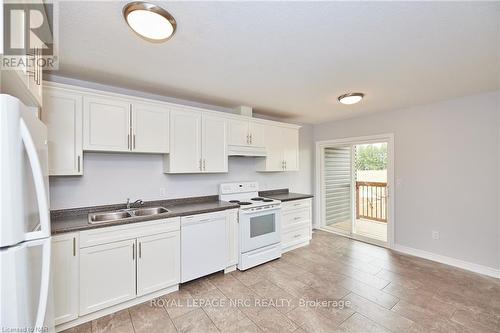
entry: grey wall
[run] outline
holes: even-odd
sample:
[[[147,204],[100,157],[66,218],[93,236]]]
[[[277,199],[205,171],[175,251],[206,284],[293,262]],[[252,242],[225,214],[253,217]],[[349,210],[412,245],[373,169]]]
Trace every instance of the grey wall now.
[[[499,93],[488,93],[424,106],[384,113],[314,126],[314,141],[394,132],[395,138],[395,243],[405,246],[500,269],[500,230],[499,195],[500,185]],[[432,229],[440,232],[440,240],[433,240],[431,236]]]

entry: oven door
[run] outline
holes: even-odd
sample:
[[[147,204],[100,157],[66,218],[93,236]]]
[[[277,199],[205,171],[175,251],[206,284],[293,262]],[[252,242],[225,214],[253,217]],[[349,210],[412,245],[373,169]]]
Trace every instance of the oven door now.
[[[250,211],[240,210],[239,216],[240,216],[239,226],[240,230],[240,252],[244,253],[253,250],[273,244],[279,243],[281,240],[281,211],[280,207],[274,207],[272,208],[264,208],[258,211]]]

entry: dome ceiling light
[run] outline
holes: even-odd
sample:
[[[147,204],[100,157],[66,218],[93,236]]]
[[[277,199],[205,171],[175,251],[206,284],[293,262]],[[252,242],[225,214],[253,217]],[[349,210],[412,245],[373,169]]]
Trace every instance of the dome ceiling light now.
[[[151,42],[163,42],[171,38],[174,34],[176,30],[177,24],[172,15],[162,8],[156,5],[141,1],[128,3],[123,9],[123,15],[129,27],[142,38]]]
[[[357,92],[359,93],[350,93],[344,94],[338,97],[338,101],[343,104],[348,105],[356,104],[362,100],[365,94]]]

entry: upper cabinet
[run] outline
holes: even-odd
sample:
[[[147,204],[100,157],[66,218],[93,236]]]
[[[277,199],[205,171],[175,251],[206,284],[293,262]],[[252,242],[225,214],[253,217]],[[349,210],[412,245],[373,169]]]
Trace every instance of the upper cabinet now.
[[[82,175],[83,170],[82,121],[82,95],[68,91],[58,89],[46,88],[44,91],[44,104],[41,115],[42,121],[47,125],[48,133],[49,161],[49,175]]]
[[[55,83],[44,82],[44,96],[45,104],[42,110],[42,120],[48,125],[50,175],[83,175],[83,152],[92,151],[164,154],[164,173],[221,173],[228,172],[228,156],[257,156],[258,171],[298,171],[299,141],[299,126],[261,119],[242,116],[134,97],[69,86]]]
[[[202,172],[201,149],[201,113],[196,111],[178,109],[170,111],[170,155],[165,155],[165,172],[170,173],[193,173]]]
[[[289,171],[297,171],[299,167],[298,165],[299,153],[299,128],[293,127],[284,127],[277,125],[264,125],[264,137],[266,148],[266,158],[258,161],[258,171],[266,172]]]
[[[228,121],[229,125],[228,146],[228,154],[231,155],[265,156],[264,141],[264,125],[252,119],[245,119],[245,117],[240,117],[243,119],[230,118]]]
[[[170,118],[170,154],[165,156],[165,163],[164,168],[166,173],[209,173],[228,172],[227,151],[227,123],[225,119],[221,117],[213,116],[197,111],[179,108],[171,111]]]
[[[131,123],[130,110],[130,103],[124,100],[97,96],[84,96],[84,103],[83,131],[84,145],[84,150],[97,151],[130,151],[131,147],[131,140],[130,127]]]
[[[31,38],[27,40],[28,35],[25,25],[25,20],[24,15],[17,19],[13,19],[10,23],[9,31],[12,45],[19,47],[29,46],[29,50],[24,51],[19,56],[20,62],[26,64],[18,69],[6,70],[2,69],[0,77],[0,92],[14,96],[18,98],[25,104],[29,106],[42,107],[43,94],[42,87],[42,79],[43,69],[41,65],[44,61],[42,59],[42,50],[45,44],[38,38]],[[16,6],[25,6],[24,10],[29,11],[28,3],[33,3],[43,4],[43,0],[37,0],[33,1],[16,1]],[[38,32],[42,32],[46,36],[52,34],[45,24],[37,27]],[[47,15],[44,10],[36,11],[42,16],[40,22],[47,22]],[[3,4],[0,4],[0,12],[2,9]]]
[[[164,107],[153,104],[139,103],[132,103],[132,150],[137,152],[152,153],[169,153],[169,112]]]
[[[97,96],[84,96],[84,120],[83,125],[84,150],[93,151],[127,152],[156,153],[169,153],[169,111],[164,107],[153,104],[141,103],[132,103],[121,99]]]

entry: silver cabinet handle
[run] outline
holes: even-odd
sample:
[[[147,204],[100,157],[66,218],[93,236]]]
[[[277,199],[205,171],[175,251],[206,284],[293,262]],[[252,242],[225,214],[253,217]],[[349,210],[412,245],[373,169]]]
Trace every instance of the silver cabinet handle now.
[[[206,171],[206,159],[203,159],[203,170]]]
[[[77,160],[77,169],[79,173],[81,170],[81,159],[80,155],[78,155]]]
[[[132,254],[132,259],[135,260],[135,243],[133,243],[132,251],[133,249]]]
[[[295,217],[294,220],[300,220],[302,218],[300,217]]]
[[[131,150],[130,149],[130,134],[128,134],[127,137],[127,149]]]
[[[139,242],[139,258],[142,258],[142,242]]]
[[[246,143],[249,144],[250,144],[250,138],[248,133],[246,137],[247,139]]]
[[[294,234],[294,238],[298,238],[302,236],[300,234],[296,234],[295,236]]]
[[[202,167],[202,160],[200,157],[199,162],[199,170],[202,171],[203,170]]]
[[[136,136],[137,135],[133,134],[133,149],[136,149]]]
[[[75,258],[76,254],[76,239],[77,238],[73,237],[73,255]]]
[[[287,163],[288,162],[284,161],[284,169],[287,170]]]
[[[250,144],[252,144],[253,138],[252,139],[252,134],[250,134]]]

